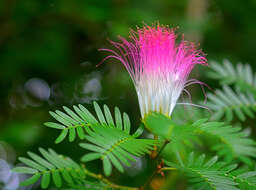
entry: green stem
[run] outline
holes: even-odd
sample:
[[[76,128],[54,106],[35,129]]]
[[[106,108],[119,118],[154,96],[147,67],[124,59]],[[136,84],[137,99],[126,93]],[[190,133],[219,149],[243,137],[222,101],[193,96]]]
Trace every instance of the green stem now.
[[[169,140],[165,140],[163,145],[162,145],[155,158],[153,159],[157,160],[159,157],[159,156],[168,143],[170,143],[170,141]]]
[[[102,175],[100,174],[96,174],[84,168],[84,173],[89,176],[93,178],[97,179],[101,181],[107,185],[111,188],[117,189],[128,190],[139,190],[139,189],[135,187],[131,187],[119,185],[113,183],[107,179]]]
[[[161,168],[161,171],[170,171],[177,170],[177,168],[167,167],[163,167],[165,168]]]

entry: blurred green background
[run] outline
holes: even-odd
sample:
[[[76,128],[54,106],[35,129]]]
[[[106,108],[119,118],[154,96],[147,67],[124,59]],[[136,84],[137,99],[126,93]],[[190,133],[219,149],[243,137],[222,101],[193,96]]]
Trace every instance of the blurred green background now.
[[[10,162],[15,162],[15,156],[25,155],[28,150],[37,152],[37,147],[52,147],[58,152],[68,155],[77,160],[83,154],[82,149],[77,146],[77,141],[73,143],[64,142],[58,145],[53,144],[59,132],[45,127],[43,123],[52,119],[48,113],[49,110],[61,109],[63,105],[69,106],[81,103],[90,109],[92,101],[97,100],[102,106],[105,102],[112,108],[117,105],[122,111],[127,112],[133,122],[134,129],[139,125],[140,119],[139,109],[135,90],[127,73],[120,63],[114,60],[110,60],[96,68],[96,65],[107,55],[96,50],[103,47],[110,47],[107,38],[117,40],[117,35],[128,36],[129,29],[158,21],[171,27],[178,27],[177,32],[185,34],[185,39],[199,43],[209,60],[220,60],[227,58],[236,63],[240,61],[253,65],[256,61],[255,51],[256,37],[256,0],[250,0],[164,0],[27,0],[0,0],[0,125],[0,142],[8,153],[6,159]],[[128,171],[127,176],[123,178],[124,183],[139,184],[143,177],[143,173],[134,173]],[[140,176],[137,181],[127,181],[134,175]],[[199,77],[203,71],[201,67],[196,73]],[[118,178],[118,173],[113,175],[114,180]],[[98,166],[92,166],[100,169],[101,165],[99,162]],[[207,82],[206,75],[203,80]],[[143,165],[135,167],[145,167]]]

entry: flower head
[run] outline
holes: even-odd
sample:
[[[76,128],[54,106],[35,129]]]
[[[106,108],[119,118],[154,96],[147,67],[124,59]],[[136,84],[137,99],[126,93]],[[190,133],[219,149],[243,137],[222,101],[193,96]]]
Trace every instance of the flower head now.
[[[195,64],[206,64],[206,59],[200,50],[196,50],[196,48],[193,44],[188,42],[183,39],[178,43],[175,42],[177,37],[174,30],[164,26],[156,25],[158,26],[145,26],[142,28],[137,28],[137,31],[130,30],[129,41],[122,37],[119,38],[121,42],[117,42],[109,41],[118,51],[107,49],[99,49],[101,50],[110,52],[113,54],[106,57],[103,61],[110,58],[114,58],[122,62],[129,73],[135,86],[137,93],[142,117],[152,111],[160,112],[166,115],[170,116],[175,106],[177,101],[183,90],[189,75]]]

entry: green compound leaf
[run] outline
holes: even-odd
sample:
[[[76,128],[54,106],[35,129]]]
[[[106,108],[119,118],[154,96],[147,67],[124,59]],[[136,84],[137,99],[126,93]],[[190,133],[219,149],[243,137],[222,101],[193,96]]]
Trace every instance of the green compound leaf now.
[[[211,62],[209,68],[211,69],[210,73],[209,71],[207,76],[208,76],[214,79],[218,79],[222,85],[229,85],[233,84],[242,91],[245,92],[251,92],[255,97],[256,93],[256,75],[249,64],[240,64],[242,63],[236,64],[232,64],[229,60],[225,59],[222,64],[215,62]]]
[[[256,112],[256,101],[252,94],[247,93],[247,94],[238,91],[234,92],[230,87],[226,86],[224,86],[222,90],[217,90],[214,94],[210,93],[207,95],[209,99],[209,100],[206,104],[206,106],[210,108],[214,113],[212,117],[213,120],[218,120],[222,118],[224,116],[227,121],[231,121],[234,117],[234,115],[238,117],[241,121],[245,120],[247,116],[251,118],[254,118],[254,112]]]
[[[228,164],[222,161],[218,161],[218,157],[215,156],[206,161],[204,154],[196,157],[192,151],[183,162],[180,157],[176,159],[180,160],[176,163],[167,161],[164,163],[173,169],[171,170],[176,169],[184,173],[190,182],[193,189],[214,190],[254,190],[256,186],[256,171],[249,171],[242,169],[236,169],[239,164]]]
[[[158,144],[158,141],[150,139],[137,139],[143,133],[143,127],[138,128],[138,130],[132,135],[130,135],[130,121],[128,115],[124,113],[123,116],[123,122],[122,119],[121,114],[118,108],[115,108],[115,119],[116,125],[114,125],[114,120],[111,115],[110,111],[105,104],[104,109],[105,116],[104,117],[103,112],[98,104],[94,103],[97,115],[100,121],[100,123],[95,124],[85,127],[85,133],[84,138],[90,143],[80,143],[80,146],[83,148],[93,152],[84,155],[81,159],[81,161],[86,162],[98,159],[101,159],[103,162],[103,166],[105,175],[108,176],[111,174],[113,165],[119,172],[124,172],[124,165],[130,166],[130,161],[135,161],[134,156],[142,156],[149,153],[153,150],[154,146]]]
[[[44,123],[48,127],[60,130],[62,130],[60,134],[55,141],[55,143],[59,143],[63,141],[67,136],[69,140],[71,142],[73,142],[78,134],[79,139],[85,139],[86,128],[96,125],[100,124],[106,126],[110,126],[115,127],[129,134],[131,126],[129,118],[127,114],[123,112],[123,118],[119,109],[116,107],[114,117],[112,117],[111,112],[107,105],[104,105],[103,111],[95,101],[93,104],[98,120],[82,105],[77,106],[73,106],[74,111],[64,106],[63,108],[65,112],[62,112],[58,110],[49,113],[60,123],[48,122]]]
[[[101,159],[103,162],[103,166],[105,175],[108,176],[111,174],[112,168],[112,164],[119,172],[124,172],[124,165],[130,166],[130,161],[136,161],[131,155],[138,156],[142,156],[147,153],[150,153],[154,146],[158,144],[158,141],[150,139],[137,139],[137,135],[133,135],[127,134],[127,131],[121,130],[113,126],[103,126],[99,124],[92,127],[86,128],[87,135],[85,135],[85,139],[90,143],[80,143],[81,147],[90,151],[92,151],[95,153],[89,153],[84,155],[81,159],[81,161],[86,162],[98,159]],[[139,134],[141,132],[136,132]]]
[[[154,113],[145,118],[144,122],[147,128],[153,129],[151,131],[165,139],[170,139],[171,143],[168,144],[164,151],[168,149],[168,152],[175,152],[184,148],[184,146],[188,146],[193,147],[195,143],[201,143],[202,137],[210,138],[214,140],[214,144],[211,145],[212,150],[217,151],[218,156],[224,157],[226,161],[231,161],[235,158],[247,164],[252,164],[251,157],[256,158],[256,142],[248,136],[249,135],[240,128],[242,127],[236,127],[226,124],[222,122],[208,122],[208,119],[201,119],[191,124],[178,124],[171,120],[166,116]],[[158,118],[160,122],[158,126]],[[165,132],[162,132],[162,127]]]
[[[199,125],[195,124],[193,125],[196,131],[195,132],[199,134],[203,134],[208,136],[212,136],[220,141],[213,146],[213,150],[217,151],[219,156],[224,156],[227,160],[231,161],[234,157],[239,158],[240,158],[241,161],[245,160],[242,158],[256,157],[256,142],[248,137],[248,134],[242,131],[240,127],[234,127],[230,125],[225,125],[224,123],[218,122],[204,122],[206,123],[202,123]]]
[[[128,115],[125,113],[121,114],[120,110],[116,106],[113,118],[109,107],[104,104],[103,109],[95,102],[93,102],[94,108],[97,116],[97,120],[83,105],[74,106],[74,111],[66,107],[63,107],[66,113],[60,111],[50,112],[50,113],[59,123],[46,122],[46,126],[63,130],[56,140],[56,144],[62,142],[67,136],[70,142],[74,141],[77,134],[80,139],[86,139],[89,143],[80,143],[81,147],[93,152],[85,155],[80,159],[84,162],[100,159],[103,161],[103,165],[104,171],[107,176],[111,174],[113,165],[119,172],[124,172],[124,165],[130,166],[130,161],[135,161],[134,156],[142,156],[151,152],[156,144],[160,143],[156,140],[148,139],[138,139],[144,130],[143,126],[139,127],[137,131],[132,135],[130,134],[131,124]],[[67,180],[69,179],[68,175],[62,173],[63,177]]]
[[[182,160],[183,164],[178,163],[178,164],[166,161],[165,162],[167,165],[171,167],[181,171],[182,172],[187,176],[188,180],[194,188],[194,189],[215,190],[238,190],[240,189],[236,187],[237,183],[234,181],[232,177],[227,176],[228,173],[225,168],[227,165],[222,162],[217,162],[217,157],[214,157],[208,161],[206,161],[204,156],[201,156],[200,161],[200,162],[197,161],[199,157],[195,157],[193,153],[192,153],[188,156],[188,160],[183,161]]]
[[[52,179],[57,188],[61,188],[64,182],[69,185],[73,185],[75,181],[78,185],[85,177],[84,169],[78,164],[71,159],[58,154],[51,149],[46,150],[42,148],[38,148],[42,156],[36,154],[28,151],[28,155],[32,158],[24,158],[22,157],[18,159],[28,167],[17,167],[13,169],[14,172],[21,173],[32,174],[34,175],[21,183],[22,186],[32,185],[38,181],[40,177],[42,177],[41,182],[41,188],[46,190],[49,186]]]

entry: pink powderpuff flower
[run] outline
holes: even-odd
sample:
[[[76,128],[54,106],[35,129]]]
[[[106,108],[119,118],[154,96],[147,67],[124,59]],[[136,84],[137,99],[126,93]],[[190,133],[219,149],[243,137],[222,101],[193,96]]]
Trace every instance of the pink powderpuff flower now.
[[[120,61],[125,67],[131,76],[137,92],[142,119],[147,114],[153,111],[159,112],[168,116],[170,116],[182,92],[187,85],[196,83],[203,84],[195,79],[187,80],[188,76],[195,65],[196,64],[206,65],[206,59],[204,55],[201,51],[196,49],[195,45],[186,41],[182,38],[181,42],[177,43],[176,42],[177,37],[174,30],[158,24],[155,26],[145,26],[141,28],[137,28],[137,31],[130,30],[129,41],[122,37],[119,37],[120,42],[109,41],[115,47],[117,51],[109,49],[100,49],[100,50],[109,52],[112,54],[104,58],[103,62],[107,59],[114,58]]]

